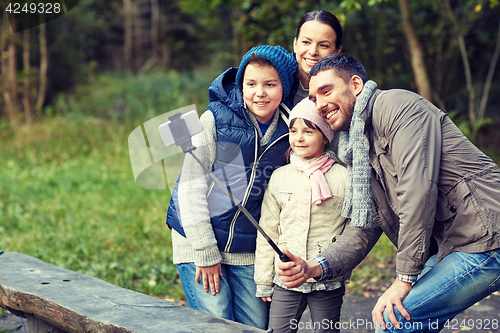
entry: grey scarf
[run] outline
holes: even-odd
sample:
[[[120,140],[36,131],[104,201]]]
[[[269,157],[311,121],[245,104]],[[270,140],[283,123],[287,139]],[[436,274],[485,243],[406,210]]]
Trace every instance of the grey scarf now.
[[[359,117],[365,108],[369,99],[377,87],[376,83],[370,80],[366,82],[361,92],[357,97],[355,104],[349,131],[344,131],[340,133],[339,150],[339,157],[346,164],[348,172],[348,182],[343,206],[341,214],[343,217],[351,219],[351,224],[355,227],[370,227],[372,224],[372,206],[371,175],[371,167],[369,159],[369,143],[364,134],[365,122]]]
[[[261,147],[262,146],[266,146],[269,142],[273,134],[278,126],[278,124],[280,116],[280,106],[276,109],[270,124],[265,134],[263,135],[254,114],[248,109],[247,108],[245,103],[245,108],[247,112],[248,116],[248,117],[255,127],[257,129],[260,140]]]

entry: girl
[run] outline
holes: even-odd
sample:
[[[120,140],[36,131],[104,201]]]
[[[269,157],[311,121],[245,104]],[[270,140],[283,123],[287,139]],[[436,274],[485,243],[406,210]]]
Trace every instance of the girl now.
[[[328,124],[316,113],[315,105],[306,98],[294,107],[290,115],[289,132],[289,139],[291,151],[289,164],[276,170],[272,175],[263,200],[260,224],[266,232],[280,247],[289,249],[292,254],[307,258],[312,258],[335,241],[336,237],[341,234],[346,224],[346,219],[340,216],[343,203],[347,177],[346,169],[334,161],[334,153],[327,147],[333,136],[333,132]],[[296,332],[298,323],[305,308],[309,305],[312,320],[315,325],[315,332],[339,332],[334,328],[340,317],[340,310],[347,280],[343,281],[318,281],[311,279],[298,288],[289,289],[285,287],[279,278],[273,271],[274,266],[279,260],[262,236],[258,234],[254,278],[257,285],[256,296],[267,302],[271,302],[269,326],[276,332]]]
[[[230,68],[218,77],[209,88],[210,105],[200,118],[204,132],[193,137],[193,145],[200,148],[194,151],[207,168],[227,184],[231,191],[242,203],[255,219],[259,218],[265,187],[272,171],[286,163],[286,152],[289,147],[287,121],[289,108],[283,103],[290,96],[296,64],[292,56],[282,47],[264,46],[252,48],[242,59],[239,68]],[[202,169],[191,156],[186,155],[180,179],[173,192],[167,216],[167,224],[172,227],[173,261],[177,266],[184,291],[190,307],[224,318],[266,330],[268,322],[268,305],[260,299],[255,297],[256,286],[253,280],[256,237],[256,229],[220,189],[209,182]]]

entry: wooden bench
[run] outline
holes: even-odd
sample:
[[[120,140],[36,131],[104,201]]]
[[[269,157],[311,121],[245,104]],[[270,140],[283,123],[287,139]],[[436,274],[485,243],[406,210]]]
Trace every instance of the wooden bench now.
[[[28,323],[29,333],[66,333],[142,333],[187,332],[205,333],[212,332],[266,332],[261,330],[213,316],[190,308],[181,304],[160,299],[113,285],[93,277],[58,267],[27,255],[13,252],[0,253],[0,306],[19,316],[25,317]]]

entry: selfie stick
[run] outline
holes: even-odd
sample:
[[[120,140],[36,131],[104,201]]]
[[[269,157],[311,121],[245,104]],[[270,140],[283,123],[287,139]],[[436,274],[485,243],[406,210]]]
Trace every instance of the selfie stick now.
[[[222,183],[221,181],[210,172],[196,156],[193,152],[196,148],[192,145],[190,133],[186,125],[185,120],[181,118],[181,114],[178,113],[168,118],[171,122],[169,126],[176,145],[180,146],[184,153],[190,153],[191,155],[203,169],[212,179],[244,214],[262,235],[278,255],[281,261],[286,262],[291,261],[286,254],[283,253],[266,233],[245,207],[243,207],[237,198],[233,196]]]

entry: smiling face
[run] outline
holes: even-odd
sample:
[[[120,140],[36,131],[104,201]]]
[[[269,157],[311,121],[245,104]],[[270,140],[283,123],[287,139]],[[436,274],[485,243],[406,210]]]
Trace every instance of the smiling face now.
[[[254,114],[256,119],[262,123],[270,123],[276,109],[281,102],[283,91],[280,79],[278,73],[274,67],[267,65],[260,65],[251,63],[247,65],[244,73],[243,82],[243,95],[244,101],[248,109]]]
[[[316,76],[312,76],[310,82],[309,99],[315,103],[318,114],[324,118],[329,124],[333,131],[345,131],[349,129],[357,96],[361,91],[363,87],[363,81],[359,76],[353,75],[347,83],[344,79],[336,75],[333,69],[318,72]]]
[[[315,20],[311,20],[304,23],[300,29],[300,33],[294,40],[294,50],[296,54],[296,59],[298,63],[297,73],[298,77],[304,88],[308,89],[309,85],[307,78],[310,71],[317,61],[328,55],[341,51],[341,47],[336,50],[336,41],[337,35],[332,27]]]
[[[302,118],[295,118],[295,121],[291,125],[289,133],[289,141],[291,149],[299,156],[306,159],[317,158],[324,152],[324,147],[328,142],[320,130],[308,127]]]

